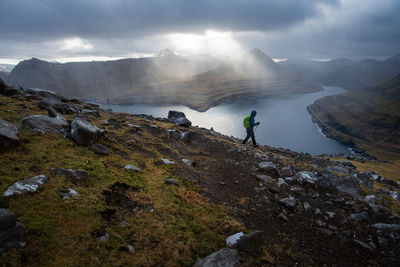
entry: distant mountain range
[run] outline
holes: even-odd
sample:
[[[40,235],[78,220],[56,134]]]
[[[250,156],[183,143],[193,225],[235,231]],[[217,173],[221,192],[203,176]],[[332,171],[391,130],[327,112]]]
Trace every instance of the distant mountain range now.
[[[47,89],[55,91],[70,98],[90,99],[108,103],[166,103],[183,104],[198,110],[203,111],[224,101],[240,97],[313,92],[321,90],[321,87],[289,71],[284,70],[260,50],[254,49],[236,61],[216,61],[209,58],[203,57],[192,60],[178,56],[168,50],[162,51],[158,57],[150,58],[126,59],[112,61],[61,63],[52,63],[33,58],[19,63],[5,80],[10,84],[26,87]]]
[[[344,143],[362,148],[371,154],[381,157],[382,150],[392,158],[394,153],[400,159],[400,73],[393,78],[383,83],[364,90],[355,91],[339,95],[326,97],[318,100],[307,108],[315,120],[320,125],[322,129],[332,137],[339,140]]]
[[[396,55],[385,60],[366,59],[358,61],[353,61],[349,59],[335,59],[327,61],[299,60],[289,60],[278,63],[280,66],[286,70],[298,73],[305,77],[322,85],[327,85],[340,86],[350,90],[355,90],[364,89],[367,87],[375,85],[391,78],[400,72],[400,55]]]

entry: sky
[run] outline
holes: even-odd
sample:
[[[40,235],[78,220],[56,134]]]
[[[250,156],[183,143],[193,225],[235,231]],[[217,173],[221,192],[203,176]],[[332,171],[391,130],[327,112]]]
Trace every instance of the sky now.
[[[192,56],[211,54],[218,56],[237,55],[254,48],[259,48],[271,57],[277,59],[294,58],[325,59],[341,57],[356,59],[369,57],[382,58],[400,54],[400,0],[83,0],[0,0],[0,63],[16,64],[20,60],[36,57],[45,60],[62,62],[75,61],[108,60],[121,58],[154,56],[167,47],[179,55]]]

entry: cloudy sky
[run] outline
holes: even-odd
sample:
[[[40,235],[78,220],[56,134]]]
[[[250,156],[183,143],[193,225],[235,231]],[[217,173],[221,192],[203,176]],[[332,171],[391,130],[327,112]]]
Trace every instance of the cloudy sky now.
[[[254,48],[259,48],[273,58],[323,58],[346,57],[357,59],[367,57],[385,57],[400,54],[400,0],[394,0],[83,0],[0,0],[0,63],[15,63],[20,60],[35,57],[47,60],[56,60],[61,62],[83,60],[98,60],[157,55],[159,51],[167,47],[182,55],[190,56],[206,53],[212,53],[217,55],[236,54]]]

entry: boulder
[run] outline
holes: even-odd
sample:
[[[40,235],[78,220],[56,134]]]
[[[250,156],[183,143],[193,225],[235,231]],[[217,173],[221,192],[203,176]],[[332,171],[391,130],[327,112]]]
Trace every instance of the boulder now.
[[[369,172],[359,172],[354,174],[353,175],[354,179],[356,179],[360,185],[364,185],[368,190],[371,190],[373,187],[373,182]]]
[[[304,186],[310,186],[314,187],[316,182],[318,181],[318,179],[313,173],[304,171],[302,171],[297,174],[297,179],[299,183],[300,184]]]
[[[19,143],[19,136],[18,138],[19,133],[18,129],[12,124],[7,121],[0,118],[0,150],[1,150],[13,147],[18,145]]]
[[[239,232],[237,233],[232,235],[226,238],[226,245],[230,247],[233,247],[242,236],[244,236],[244,233],[243,232]]]
[[[84,115],[90,115],[95,117],[99,117],[100,115],[98,110],[89,109],[85,109],[80,112]]]
[[[367,212],[360,212],[362,213],[358,213],[350,214],[347,218],[347,220],[360,222],[361,221],[367,221],[369,218],[369,216]]]
[[[177,125],[187,127],[191,126],[192,123],[188,120],[183,112],[175,111],[170,110],[168,114],[168,118],[169,120]]]
[[[272,178],[270,176],[262,174],[257,174],[256,176],[257,180],[258,180],[264,184],[264,185],[268,185],[271,180],[272,182]]]
[[[21,180],[8,187],[6,191],[3,193],[3,197],[10,197],[15,195],[19,195],[29,193],[33,193],[37,191],[42,185],[48,181],[48,177],[45,175],[40,175],[32,177],[22,180]]]
[[[176,130],[172,129],[168,129],[167,132],[167,136],[168,138],[179,139],[180,137],[180,135]]]
[[[266,161],[268,162],[262,162],[258,164],[258,167],[260,171],[271,172],[278,173],[276,166],[270,161]]]
[[[45,109],[52,108],[58,112],[58,113],[65,114],[69,114],[80,113],[80,109],[76,106],[72,104],[65,103],[58,100],[57,99],[47,98],[48,99],[41,100],[38,104],[38,105],[41,109]]]
[[[66,189],[61,189],[56,193],[62,197],[62,199],[69,199],[74,197],[78,195],[78,193],[74,190],[70,188]]]
[[[167,165],[171,165],[175,164],[175,162],[165,158],[161,158],[162,163],[166,164]]]
[[[88,148],[92,151],[97,154],[104,155],[108,155],[108,150],[104,145],[100,144],[93,144]]]
[[[33,115],[26,117],[22,120],[22,127],[25,127],[31,130],[31,131],[45,133],[43,132],[61,133],[65,133],[68,129],[69,125],[62,115],[59,114],[54,118],[43,115]]]
[[[16,222],[16,217],[14,213],[8,209],[0,208],[0,230],[8,229],[9,228],[14,227],[14,226]]]
[[[76,117],[74,121],[72,122],[71,127],[71,136],[74,141],[79,145],[90,145],[95,143],[103,136],[104,132],[104,131],[94,126],[89,122],[79,117]]]
[[[53,117],[53,118],[57,117],[58,113],[53,107],[50,107],[46,108],[46,109],[48,113],[49,117]]]
[[[86,171],[82,170],[76,170],[70,169],[58,168],[56,169],[52,168],[51,170],[55,175],[60,176],[64,176],[74,184],[76,185],[80,185],[85,183],[89,180],[90,176],[89,175]]]
[[[19,89],[7,86],[1,78],[0,80],[0,94],[8,96],[21,95],[24,93],[20,90]]]
[[[377,223],[373,224],[373,227],[379,230],[385,230],[396,231],[400,231],[400,224],[396,224],[380,223]]]
[[[182,159],[182,163],[183,162],[188,165],[191,166],[195,166],[196,165],[195,162],[193,162],[187,159]]]
[[[224,248],[204,258],[199,260],[195,263],[193,267],[240,267],[240,263],[237,251],[233,249],[228,248]]]
[[[27,243],[27,232],[25,227],[22,223],[18,222],[16,222],[14,226],[10,228],[2,230],[0,230],[0,253],[7,250],[15,248],[20,248],[24,247]]]
[[[25,92],[32,95],[39,96],[43,98],[52,99],[62,101],[66,101],[66,99],[60,95],[52,91],[38,88],[28,88],[24,90],[26,91]]]

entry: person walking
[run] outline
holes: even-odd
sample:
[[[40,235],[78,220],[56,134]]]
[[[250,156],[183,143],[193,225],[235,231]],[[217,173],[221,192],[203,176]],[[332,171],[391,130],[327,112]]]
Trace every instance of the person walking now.
[[[245,116],[243,123],[243,124],[246,129],[247,135],[245,139],[243,140],[242,144],[246,144],[246,143],[251,136],[253,144],[253,145],[256,149],[258,146],[256,143],[253,127],[254,129],[254,126],[257,126],[261,123],[259,122],[255,122],[254,116],[255,117],[257,113],[256,110],[253,110],[250,115]]]

